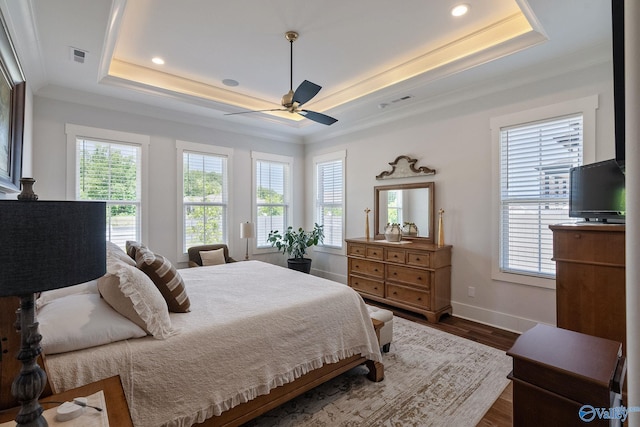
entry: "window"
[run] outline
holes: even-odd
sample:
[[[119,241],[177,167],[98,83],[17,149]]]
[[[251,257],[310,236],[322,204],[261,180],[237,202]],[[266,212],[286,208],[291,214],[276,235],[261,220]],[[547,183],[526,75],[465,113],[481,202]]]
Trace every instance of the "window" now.
[[[344,177],[345,151],[314,158],[315,170],[315,222],[323,226],[324,235],[325,235],[323,244],[317,247],[322,247],[339,249],[343,249],[344,229]]]
[[[392,223],[403,224],[403,194],[402,190],[388,190],[387,193],[387,214],[388,222]]]
[[[552,259],[553,241],[549,225],[574,221],[568,217],[569,194],[569,169],[583,163],[585,120],[591,119],[591,114],[586,115],[582,110],[568,114],[514,124],[498,126],[499,166],[499,234],[498,268],[500,273],[546,279],[555,279],[555,263]]]
[[[223,243],[228,242],[229,195],[228,190],[229,182],[228,162],[232,151],[226,148],[178,141],[178,170],[179,190],[181,194],[179,218],[179,226],[181,241],[179,256],[183,259],[189,247],[206,244]]]
[[[74,166],[68,171],[69,178],[68,193],[69,199],[82,200],[105,201],[107,205],[106,218],[107,227],[106,234],[108,240],[124,248],[126,240],[135,240],[139,241],[143,239],[143,160],[148,142],[148,137],[106,130],[67,125],[68,150],[69,164]]]
[[[582,163],[582,138],[583,114],[579,114],[501,129],[501,166],[500,175],[501,199],[500,203],[502,231],[501,236],[501,270],[506,272],[555,277],[555,263],[552,259],[553,242],[549,225],[568,221],[569,187],[569,169]]]
[[[289,157],[252,152],[252,156],[254,160],[255,206],[256,217],[255,224],[257,248],[271,248],[271,244],[267,240],[270,231],[274,230],[283,231],[290,225],[289,217],[290,213],[291,181],[291,170],[293,159]]]

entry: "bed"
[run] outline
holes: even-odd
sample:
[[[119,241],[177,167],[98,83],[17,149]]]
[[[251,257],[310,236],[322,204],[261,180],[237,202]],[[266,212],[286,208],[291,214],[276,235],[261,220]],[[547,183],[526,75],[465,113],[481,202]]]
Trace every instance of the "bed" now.
[[[258,261],[247,261],[179,270],[190,302],[189,312],[169,314],[171,328],[161,332],[162,338],[147,336],[122,340],[46,356],[46,368],[53,391],[63,391],[115,375],[120,375],[134,424],[138,427],[156,426],[239,425],[306,391],[360,364],[367,363],[370,380],[379,381],[383,377],[380,351],[373,326],[362,298],[345,285]],[[47,334],[55,336],[58,325],[49,325],[44,307],[39,312],[44,347],[47,352]],[[90,294],[73,298],[97,298]]]

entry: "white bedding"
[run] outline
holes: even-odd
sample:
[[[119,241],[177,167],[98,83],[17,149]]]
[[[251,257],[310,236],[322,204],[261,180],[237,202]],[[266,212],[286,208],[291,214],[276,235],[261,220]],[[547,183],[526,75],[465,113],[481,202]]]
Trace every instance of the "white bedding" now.
[[[180,333],[165,340],[159,340],[149,337],[117,342],[102,346],[46,357],[50,379],[56,390],[62,391],[114,375],[121,376],[135,426],[190,426],[293,380],[325,363],[329,363],[358,354],[375,361],[381,361],[379,347],[365,304],[358,294],[345,285],[258,261],[249,261],[180,270],[186,284],[191,306],[190,313],[171,313],[171,322]]]

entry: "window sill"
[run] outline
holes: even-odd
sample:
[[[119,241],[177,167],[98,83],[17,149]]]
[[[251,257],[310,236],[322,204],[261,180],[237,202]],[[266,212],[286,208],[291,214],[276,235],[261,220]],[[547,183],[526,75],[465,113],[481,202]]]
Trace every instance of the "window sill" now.
[[[512,283],[554,290],[556,289],[556,280],[529,275],[503,272],[499,271],[492,271],[492,279],[495,280]]]

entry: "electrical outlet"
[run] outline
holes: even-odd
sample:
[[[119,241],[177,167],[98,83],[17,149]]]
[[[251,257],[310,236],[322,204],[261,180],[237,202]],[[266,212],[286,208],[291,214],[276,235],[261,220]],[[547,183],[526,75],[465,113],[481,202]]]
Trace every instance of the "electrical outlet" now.
[[[469,286],[468,289],[468,296],[473,298],[474,296],[475,298],[475,287]]]

